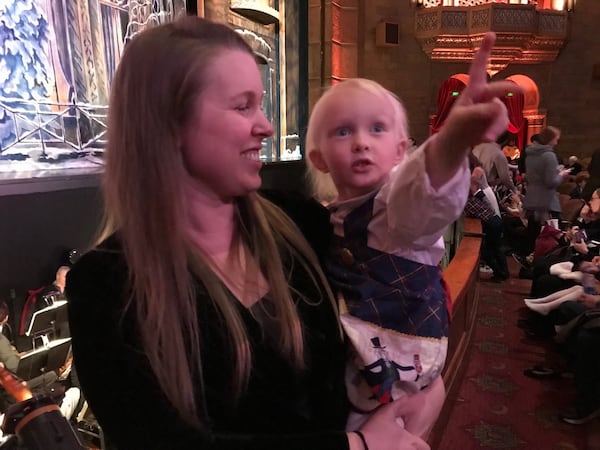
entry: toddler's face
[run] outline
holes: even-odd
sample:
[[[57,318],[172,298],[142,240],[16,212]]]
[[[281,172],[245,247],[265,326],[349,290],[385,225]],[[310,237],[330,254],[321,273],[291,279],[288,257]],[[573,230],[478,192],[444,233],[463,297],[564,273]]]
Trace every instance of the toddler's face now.
[[[407,136],[399,136],[398,120],[406,121],[405,117],[398,118],[390,101],[384,95],[354,87],[340,89],[329,97],[323,113],[324,121],[321,125],[321,130],[317,145],[318,149],[310,153],[311,160],[318,169],[330,173],[338,191],[338,200],[345,200],[369,193],[385,182],[391,169],[403,159],[407,143]]]

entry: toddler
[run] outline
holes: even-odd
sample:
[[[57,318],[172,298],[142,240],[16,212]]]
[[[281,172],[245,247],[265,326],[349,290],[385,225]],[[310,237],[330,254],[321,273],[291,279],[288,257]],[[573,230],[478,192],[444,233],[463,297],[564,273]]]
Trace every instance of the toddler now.
[[[331,88],[319,100],[312,111],[306,138],[309,171],[314,193],[320,200],[328,202],[335,235],[335,244],[327,266],[329,278],[340,295],[342,324],[353,347],[347,370],[347,389],[354,411],[348,422],[348,429],[356,429],[378,405],[406,396],[421,404],[412,415],[401,418],[407,430],[419,436],[426,436],[438,416],[444,401],[445,389],[441,375],[447,352],[448,321],[447,296],[439,266],[444,250],[443,233],[462,213],[469,192],[470,174],[467,157],[471,146],[485,140],[492,140],[505,129],[508,121],[505,107],[496,97],[515,89],[514,84],[486,83],[485,65],[494,37],[488,33],[472,65],[469,84],[453,108],[443,129],[405,158],[409,134],[406,113],[398,98],[376,82],[364,79],[346,80]]]

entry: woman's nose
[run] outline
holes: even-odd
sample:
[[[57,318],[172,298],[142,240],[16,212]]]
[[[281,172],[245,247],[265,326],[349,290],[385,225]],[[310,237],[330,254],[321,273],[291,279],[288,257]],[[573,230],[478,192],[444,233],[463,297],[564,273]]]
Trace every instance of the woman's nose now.
[[[273,126],[270,120],[266,116],[264,112],[260,110],[257,115],[257,120],[253,129],[254,134],[262,136],[266,138],[273,135]]]

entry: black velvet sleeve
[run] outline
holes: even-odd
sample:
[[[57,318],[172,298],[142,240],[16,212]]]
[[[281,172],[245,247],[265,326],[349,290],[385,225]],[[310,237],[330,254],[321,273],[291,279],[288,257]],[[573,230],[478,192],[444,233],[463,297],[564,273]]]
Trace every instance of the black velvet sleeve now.
[[[267,430],[251,415],[244,416],[243,427],[209,421],[203,430],[197,430],[186,424],[166,399],[153,376],[146,358],[141,349],[135,323],[131,315],[123,315],[126,292],[127,268],[119,249],[105,248],[85,254],[68,274],[66,292],[68,299],[69,317],[75,364],[85,398],[103,430],[114,445],[121,450],[186,449],[205,450],[304,450],[309,449],[348,450],[348,443],[342,425],[305,427],[296,431],[294,423],[284,425]],[[329,407],[339,411],[339,405],[322,403],[321,409],[325,410]],[[257,395],[268,405],[269,398],[261,394]],[[218,317],[211,320],[219,328]],[[268,376],[277,377],[277,373],[270,374],[267,369]],[[257,404],[257,412],[263,406]]]

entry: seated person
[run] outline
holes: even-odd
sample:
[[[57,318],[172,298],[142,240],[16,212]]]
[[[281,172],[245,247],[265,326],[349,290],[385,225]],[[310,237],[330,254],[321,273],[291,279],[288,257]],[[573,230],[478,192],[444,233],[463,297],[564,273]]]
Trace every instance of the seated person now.
[[[543,292],[538,292],[538,277],[549,275],[549,268],[554,264],[565,261],[571,261],[575,263],[585,260],[590,261],[599,254],[600,247],[591,241],[600,241],[600,190],[596,190],[592,195],[591,201],[582,208],[578,221],[561,236],[557,243],[557,248],[548,256],[538,257],[533,261],[531,297],[541,297],[549,294],[557,290],[572,286],[572,283],[566,286],[559,281],[558,285],[546,286],[541,285]]]
[[[51,306],[55,301],[60,300],[66,300],[64,293],[66,282],[66,277],[71,267],[63,265],[57,269],[54,281],[42,291],[42,298],[45,299],[46,306]]]
[[[592,240],[600,240],[600,190],[596,190],[592,195],[590,202],[583,207],[577,224],[564,233],[561,243],[563,251],[555,252],[548,256],[536,259],[532,270],[530,298],[541,298],[576,286],[577,282],[571,278],[552,274],[549,269],[557,263],[566,262],[573,263],[572,271],[580,271],[580,264],[586,264],[594,259],[598,254],[599,247],[594,244]],[[554,308],[548,311],[548,319],[542,319],[537,313],[529,317],[525,327],[538,336],[554,336],[554,325],[565,321],[563,311],[573,308],[580,313],[577,303],[568,301],[564,307]],[[586,232],[582,238],[582,231]]]
[[[23,308],[19,330],[19,335],[25,335],[30,325],[32,317],[35,312],[50,306],[57,300],[66,300],[64,292],[66,281],[66,276],[71,267],[62,265],[58,268],[56,273],[55,280],[49,285],[41,289],[29,291],[29,296],[24,305]]]
[[[550,294],[544,297],[528,299],[523,300],[528,308],[543,315],[547,315],[551,311],[555,309],[560,305],[568,301],[580,301],[584,302],[587,298],[582,294],[589,294],[596,295],[599,291],[596,286],[596,279],[594,275],[599,273],[600,257],[595,257],[592,262],[583,261],[579,266],[579,270],[573,271],[574,263],[569,261],[555,264],[550,267],[550,274],[555,275],[563,279],[568,279],[580,283],[569,288],[563,289]]]
[[[11,328],[9,323],[8,322],[9,317],[8,310],[8,306],[5,314],[4,315],[4,311],[0,311],[0,334],[2,334],[11,344],[13,341],[12,328]]]
[[[600,358],[598,358],[597,351],[600,346],[600,327],[587,327],[583,325],[576,328],[572,333],[567,344],[572,353],[576,394],[573,406],[561,415],[561,420],[572,425],[580,425],[585,424],[600,416]],[[594,305],[600,307],[600,296],[595,296]]]
[[[4,335],[0,334],[0,363],[10,371],[16,373],[20,360],[20,354],[16,349]],[[57,374],[52,371],[49,372],[29,380],[25,380],[29,388],[33,389],[52,385],[58,378]],[[0,322],[8,318],[8,307],[5,301],[0,301]]]
[[[568,161],[566,165],[565,164],[565,169],[570,169],[569,175],[574,176],[578,174],[583,170],[583,166],[578,161],[578,157],[573,155],[568,158]]]
[[[5,368],[13,374],[16,374],[20,362],[21,356],[4,335],[0,333],[0,365]],[[28,380],[23,380],[28,388],[35,393],[51,393],[52,389],[58,387],[57,382],[60,376],[54,371],[47,372]],[[78,387],[72,387],[65,393],[60,406],[64,416],[69,419],[78,404],[80,396]],[[0,388],[0,412],[4,412],[6,408],[16,401],[2,388]],[[8,307],[6,302],[0,300],[0,323],[8,319]]]
[[[482,246],[482,258],[493,271],[493,277],[490,281],[499,282],[508,279],[509,274],[505,256],[501,248],[501,241],[503,225],[500,215],[490,204],[481,188],[481,175],[484,174],[482,167],[475,167],[472,171],[470,190],[465,209],[465,213],[469,216],[480,219],[484,236]]]
[[[583,189],[584,189],[588,179],[589,179],[589,175],[586,173],[578,173],[574,178],[575,187],[570,191],[569,195],[571,199],[583,199]]]

